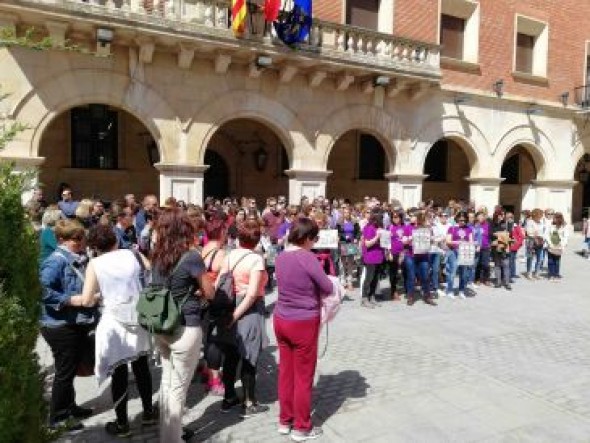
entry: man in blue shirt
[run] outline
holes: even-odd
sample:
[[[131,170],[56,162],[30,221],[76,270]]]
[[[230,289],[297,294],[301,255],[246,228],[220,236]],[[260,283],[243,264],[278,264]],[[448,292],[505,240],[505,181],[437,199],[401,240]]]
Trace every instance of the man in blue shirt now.
[[[72,191],[70,188],[66,187],[62,191],[62,200],[58,202],[58,207],[62,212],[66,218],[75,218],[75,212],[80,202],[73,200]]]

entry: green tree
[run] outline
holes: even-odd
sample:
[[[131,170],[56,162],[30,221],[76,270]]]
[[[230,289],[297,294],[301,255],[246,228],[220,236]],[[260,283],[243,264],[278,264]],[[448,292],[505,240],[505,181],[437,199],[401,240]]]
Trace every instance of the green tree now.
[[[45,403],[43,399],[43,380],[37,356],[34,351],[39,331],[38,323],[40,304],[40,289],[37,266],[38,260],[38,246],[35,232],[26,217],[21,200],[22,194],[31,182],[31,173],[15,173],[13,164],[0,160],[0,442],[40,442],[47,439],[44,428],[45,414]],[[17,123],[3,124],[0,120],[0,150],[24,128]]]

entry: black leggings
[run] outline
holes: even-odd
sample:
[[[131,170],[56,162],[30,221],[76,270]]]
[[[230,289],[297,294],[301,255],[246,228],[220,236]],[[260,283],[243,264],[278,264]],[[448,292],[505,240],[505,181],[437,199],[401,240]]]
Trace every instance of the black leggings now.
[[[362,290],[362,298],[366,298],[370,299],[375,296],[376,287],[377,287],[381,265],[379,264],[365,264],[365,273],[363,285]]]
[[[255,393],[256,383],[256,367],[240,356],[238,347],[229,345],[220,345],[224,355],[224,362],[222,379],[225,390],[224,399],[229,400],[237,398],[237,394],[235,390],[235,384],[238,364],[241,362],[241,378],[244,394],[244,404],[256,403],[256,397]]]
[[[128,423],[127,403],[128,401],[128,368],[127,364],[122,364],[115,369],[112,375],[112,384],[111,388],[113,401],[118,423],[122,425]],[[131,363],[137,386],[141,399],[144,412],[152,412],[152,383],[147,356],[142,356]]]

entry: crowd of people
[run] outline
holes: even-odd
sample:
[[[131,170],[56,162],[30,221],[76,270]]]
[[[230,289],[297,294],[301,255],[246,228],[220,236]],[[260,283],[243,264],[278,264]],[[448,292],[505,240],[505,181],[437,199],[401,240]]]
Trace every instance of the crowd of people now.
[[[527,261],[522,277],[531,280],[561,281],[561,257],[570,236],[563,215],[550,209],[525,211],[518,217],[502,208],[476,208],[465,201],[451,200],[442,206],[429,201],[412,208],[402,208],[398,202],[383,203],[370,196],[355,204],[346,199],[302,198],[298,205],[288,204],[284,196],[270,197],[261,206],[254,198],[230,199],[207,198],[202,207],[168,198],[161,207],[156,196],[147,194],[139,204],[133,194],[109,203],[96,199],[75,200],[70,186],[63,184],[57,204],[47,205],[40,188],[24,207],[40,235],[40,277],[43,288],[41,333],[53,352],[56,367],[50,404],[50,426],[79,429],[92,410],[77,406],[73,381],[79,371],[90,340],[94,343],[94,372],[99,384],[110,378],[116,420],[106,424],[107,433],[127,437],[131,432],[127,415],[128,362],[133,370],[143,406],[142,424],[160,424],[161,441],[176,442],[191,435],[181,427],[182,413],[189,385],[197,372],[211,394],[223,397],[219,411],[226,414],[239,406],[243,419],[268,411],[268,406],[259,403],[256,394],[257,362],[267,343],[264,296],[278,287],[278,298],[274,313],[274,328],[279,350],[279,432],[298,442],[316,438],[323,433],[311,423],[311,392],[317,356],[321,300],[335,290],[330,276],[336,277],[352,296],[360,288],[360,307],[372,309],[389,300],[413,305],[419,300],[434,307],[440,297],[465,299],[476,295],[480,285],[512,290],[520,271],[519,251],[523,250]],[[136,307],[142,288],[155,283],[168,287],[181,312],[181,327],[173,335],[155,334],[152,338],[138,323]],[[235,305],[222,313],[211,309],[216,290],[227,273],[233,275]],[[158,408],[152,405],[152,385],[148,358],[152,339],[163,363]],[[389,295],[377,291],[381,279],[389,279]],[[242,386],[241,399],[235,387],[238,368]],[[547,274],[541,273],[547,260]]]

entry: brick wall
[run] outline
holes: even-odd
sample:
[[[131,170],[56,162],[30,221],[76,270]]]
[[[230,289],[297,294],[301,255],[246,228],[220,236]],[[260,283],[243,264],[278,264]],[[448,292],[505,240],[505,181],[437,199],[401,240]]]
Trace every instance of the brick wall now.
[[[315,0],[313,4],[313,12],[314,16],[323,20],[338,23],[342,23],[343,11],[344,4],[345,0]]]
[[[456,69],[443,69],[443,84],[457,85],[489,91],[496,80],[502,78],[505,83],[504,93],[525,96],[535,99],[558,101],[559,96],[566,91],[570,91],[570,104],[573,100],[573,88],[584,83],[585,51],[585,41],[590,39],[590,1],[566,0],[558,2],[547,0],[495,0],[480,2],[480,33],[479,56],[480,73],[462,72]],[[549,48],[547,73],[548,83],[544,84],[520,80],[513,77],[512,70],[514,51],[515,14],[517,13],[549,23]]]
[[[438,0],[396,0],[394,8],[394,34],[398,36],[409,38],[432,43],[438,43]]]

